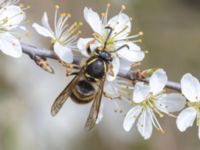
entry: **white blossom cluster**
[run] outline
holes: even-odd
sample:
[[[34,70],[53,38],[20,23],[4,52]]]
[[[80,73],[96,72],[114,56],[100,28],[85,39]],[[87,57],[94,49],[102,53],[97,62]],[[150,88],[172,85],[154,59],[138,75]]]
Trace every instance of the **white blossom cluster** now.
[[[15,34],[14,30],[18,28],[24,29],[25,28],[21,26],[21,24],[25,19],[26,16],[24,10],[27,8],[24,8],[22,4],[19,6],[17,5],[19,1],[20,0],[0,0],[0,50],[4,53],[10,56],[15,57],[20,57],[22,54],[22,50],[20,42],[18,38],[14,36]]]
[[[132,82],[117,78],[118,70],[129,70],[137,63],[142,61],[146,55],[136,43],[139,41],[134,39],[143,34],[140,32],[136,35],[130,35],[132,26],[132,19],[124,12],[125,6],[123,5],[121,10],[115,17],[108,18],[110,4],[108,4],[106,11],[100,15],[91,8],[85,7],[83,12],[85,20],[93,30],[93,36],[85,38],[79,38],[80,33],[79,28],[82,24],[81,22],[76,22],[71,25],[68,24],[68,20],[72,16],[68,13],[63,13],[59,14],[59,6],[56,4],[53,27],[50,26],[47,13],[45,12],[42,18],[41,24],[35,23],[32,25],[39,34],[43,36],[51,39],[53,50],[61,61],[68,63],[73,63],[73,50],[78,50],[84,58],[89,58],[90,56],[87,52],[88,43],[91,43],[90,48],[92,52],[98,47],[103,47],[106,41],[107,42],[106,51],[112,51],[121,47],[121,50],[112,53],[113,60],[112,63],[112,75],[108,72],[104,89],[110,96],[118,96],[123,100],[125,99],[132,108],[128,111],[124,119],[123,126],[124,130],[128,132],[136,125],[137,129],[144,139],[148,139],[151,137],[154,127],[159,131],[164,132],[158,120],[165,115],[176,118],[177,128],[182,132],[194,124],[195,119],[198,127],[198,135],[200,140],[200,81],[188,73],[183,76],[180,82],[182,93],[172,93],[165,90],[168,79],[166,72],[162,69],[158,69],[150,74],[147,78],[148,82],[137,81],[134,85]],[[13,30],[20,27],[26,15],[22,6],[18,6],[18,0],[0,0],[0,50],[6,54],[15,57],[20,57],[22,54],[22,49],[19,41],[13,34]],[[103,117],[103,113],[100,113],[97,122],[100,122]],[[108,39],[107,38],[110,32],[107,27],[114,29]],[[177,117],[172,113],[181,111]],[[124,45],[128,47],[122,47]],[[102,108],[100,112],[103,112]]]

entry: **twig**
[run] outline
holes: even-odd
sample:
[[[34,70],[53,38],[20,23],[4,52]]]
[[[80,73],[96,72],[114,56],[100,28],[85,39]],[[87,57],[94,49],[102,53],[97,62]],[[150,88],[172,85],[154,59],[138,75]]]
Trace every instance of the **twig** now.
[[[33,59],[37,57],[38,56],[44,58],[46,58],[57,59],[57,58],[56,54],[52,51],[47,49],[35,47],[35,46],[30,45],[23,43],[22,44],[22,48],[24,53],[28,55]],[[122,71],[119,71],[118,76],[124,78],[131,80],[137,80],[137,78],[134,73]],[[166,88],[178,91],[179,93],[181,90],[181,88],[179,83],[171,81],[168,81],[167,86],[166,84]],[[81,63],[79,62],[81,61],[76,58],[74,58],[74,62],[73,63],[77,64]],[[147,81],[145,80],[145,82],[149,82]]]

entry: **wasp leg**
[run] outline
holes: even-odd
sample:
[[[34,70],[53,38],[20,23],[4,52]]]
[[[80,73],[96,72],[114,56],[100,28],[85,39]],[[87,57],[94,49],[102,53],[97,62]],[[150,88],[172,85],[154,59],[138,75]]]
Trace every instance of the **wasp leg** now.
[[[77,75],[79,72],[69,72],[71,73],[67,72],[66,75],[67,76]]]
[[[131,66],[135,68],[135,67],[139,67],[141,64],[141,62],[138,62],[131,65]]]
[[[106,92],[103,92],[103,96],[111,100],[121,99],[120,100],[122,99],[121,95],[116,97],[109,96]],[[122,113],[123,113],[123,110],[121,109],[116,101],[114,101],[114,102],[116,106],[115,112]]]
[[[66,69],[66,76],[76,75],[80,70],[82,68],[78,65],[74,64],[69,64],[65,63],[65,65],[64,65]]]
[[[113,66],[114,65],[110,64],[109,63],[108,70],[109,75],[114,76],[115,75],[113,70]]]
[[[95,39],[94,39],[90,41],[89,41],[86,46],[86,48],[88,55],[91,55],[92,51],[90,47],[90,45],[95,43]]]
[[[105,92],[103,92],[103,96],[111,100],[120,99],[121,99],[121,95],[119,96],[113,97],[109,95]]]

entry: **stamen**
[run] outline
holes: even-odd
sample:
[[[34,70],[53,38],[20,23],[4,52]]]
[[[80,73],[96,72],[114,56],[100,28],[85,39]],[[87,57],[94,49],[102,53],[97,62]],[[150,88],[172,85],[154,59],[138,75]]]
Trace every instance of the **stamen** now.
[[[134,43],[141,43],[142,41],[142,39],[137,39],[139,40],[133,40]]]
[[[129,29],[128,28],[127,24],[122,30],[116,33],[113,34],[116,34],[112,37],[114,38],[125,31],[125,30]]]

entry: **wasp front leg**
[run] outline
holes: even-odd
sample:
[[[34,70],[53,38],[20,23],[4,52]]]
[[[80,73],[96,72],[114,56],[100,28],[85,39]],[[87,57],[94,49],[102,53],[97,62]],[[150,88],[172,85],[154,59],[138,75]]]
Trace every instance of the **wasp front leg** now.
[[[86,46],[86,50],[89,56],[90,55],[92,54],[92,51],[90,45],[95,43],[95,39],[94,39],[90,41],[89,41]]]
[[[75,64],[65,63],[64,61],[60,61],[61,64],[65,67],[66,71],[66,76],[76,75],[80,70],[82,68],[80,66]]]

